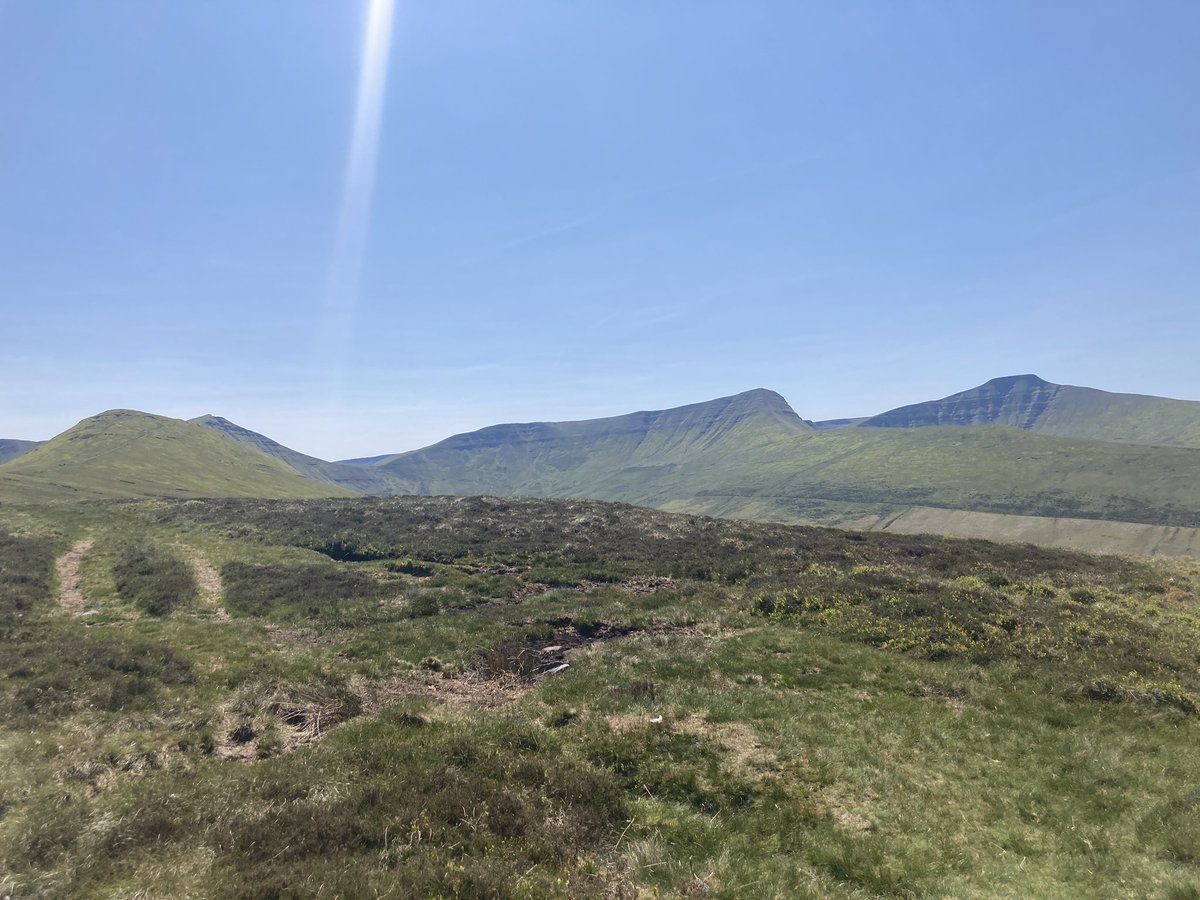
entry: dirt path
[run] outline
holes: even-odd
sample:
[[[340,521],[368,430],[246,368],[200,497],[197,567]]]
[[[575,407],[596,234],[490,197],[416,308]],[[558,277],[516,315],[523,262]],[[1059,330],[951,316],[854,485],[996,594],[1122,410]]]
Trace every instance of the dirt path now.
[[[217,619],[228,622],[230,618],[223,604],[223,588],[219,573],[208,561],[198,554],[193,552],[190,559],[200,590],[200,598],[202,602],[213,607]]]
[[[68,552],[56,560],[56,571],[58,583],[58,602],[66,612],[75,617],[83,615],[87,607],[87,601],[80,587],[79,580],[81,563],[84,557],[94,544],[92,539],[77,541]]]

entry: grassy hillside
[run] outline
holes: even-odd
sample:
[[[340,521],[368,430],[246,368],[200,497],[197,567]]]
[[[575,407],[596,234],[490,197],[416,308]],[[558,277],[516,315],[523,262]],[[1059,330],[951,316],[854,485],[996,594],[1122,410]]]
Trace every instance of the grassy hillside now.
[[[355,493],[381,495],[404,492],[404,486],[398,483],[385,472],[375,467],[345,465],[326,461],[300,453],[258,433],[252,431],[221,417],[206,414],[188,421],[209,428],[220,434],[251,447],[282,462],[306,477],[325,483],[339,486]]]
[[[994,379],[979,387],[941,399],[902,407],[862,421],[860,426],[906,428],[945,425],[957,426],[987,424],[1009,425],[1042,434],[1079,439],[1152,445],[1200,448],[1200,402],[1106,392],[1090,388],[1052,384],[1030,374]]]
[[[811,425],[799,418],[780,395],[764,390],[755,390],[731,397],[662,411],[641,412],[619,417],[573,422],[499,425],[455,436],[423,450],[355,462],[379,467],[404,484],[407,492],[425,494],[449,493],[464,494],[588,495],[606,499],[635,499],[617,495],[625,482],[660,482],[669,493],[673,486],[672,474],[681,466],[709,464],[791,441],[794,436],[815,433]]]
[[[373,461],[412,493],[431,494],[592,497],[716,515],[794,522],[836,518],[845,522],[871,512],[897,512],[912,505],[1036,516],[1088,518],[1193,527],[1200,524],[1200,450],[1051,438],[1001,426],[922,428],[846,428],[818,431],[796,417],[777,394],[753,392],[723,401],[661,413],[582,422],[500,426],[458,436],[425,449]]]
[[[252,496],[286,498],[304,498],[352,495],[349,491],[306,478],[279,461],[226,438],[207,428],[179,420],[132,411],[114,410],[91,417],[29,453],[0,466],[0,499],[34,502],[123,497],[153,497]]]
[[[718,478],[704,487],[695,479],[697,505],[726,504],[726,514],[735,514],[738,503],[759,503],[774,511],[773,517],[803,516],[813,501],[890,506],[914,505],[1042,516],[1067,516],[1195,527],[1200,524],[1200,451],[1181,448],[1155,448],[1049,438],[1001,426],[978,426],[970,428],[895,429],[843,429],[821,434],[726,467]]]
[[[109,413],[88,421],[36,451],[0,467],[0,498],[44,499],[157,496],[328,496],[353,491],[385,495],[422,494],[588,497],[654,506],[667,510],[770,521],[848,524],[862,521],[936,524],[938,514],[901,513],[919,509],[991,514],[970,519],[969,533],[1057,541],[1065,530],[994,518],[1015,515],[1048,521],[1086,519],[1175,528],[1200,528],[1200,449],[1047,437],[1022,428],[997,425],[816,428],[799,417],[777,393],[758,390],[701,404],[597,420],[492,426],[407,453],[334,464],[306,456],[221,418],[207,416],[189,423],[132,413]],[[963,399],[961,409],[987,407],[989,416],[1033,427],[1048,421],[1061,390],[1031,377],[988,384],[984,395]],[[1087,546],[1139,553],[1148,546],[1191,547],[1190,542],[1129,527],[1100,533],[1094,528],[1063,526]]]
[[[0,517],[0,891],[15,896],[746,897],[1195,897],[1200,890],[1198,681],[1200,569],[968,541],[708,520],[588,501],[398,498],[313,501],[214,500],[23,510],[19,535]],[[161,605],[172,585],[185,601]]]

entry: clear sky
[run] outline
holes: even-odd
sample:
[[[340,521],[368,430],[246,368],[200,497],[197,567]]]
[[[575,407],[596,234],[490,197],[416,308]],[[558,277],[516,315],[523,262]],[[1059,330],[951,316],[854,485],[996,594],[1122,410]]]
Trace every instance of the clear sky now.
[[[400,451],[494,422],[583,418],[678,405],[764,386],[780,391],[806,419],[859,415],[948,394],[999,375],[1034,372],[1052,381],[1200,400],[1200,4],[1194,1],[801,2],[778,0],[396,0],[394,11],[357,0],[0,0],[0,437],[45,438],[104,408],[129,407],[183,417],[212,412],[327,459]]]

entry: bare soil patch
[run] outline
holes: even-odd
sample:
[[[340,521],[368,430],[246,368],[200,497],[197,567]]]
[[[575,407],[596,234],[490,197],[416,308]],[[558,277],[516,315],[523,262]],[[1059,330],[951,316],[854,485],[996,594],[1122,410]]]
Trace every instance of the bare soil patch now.
[[[223,604],[223,588],[219,572],[202,556],[194,552],[189,558],[200,590],[201,601],[213,608],[216,618],[222,621],[229,621],[230,617]]]
[[[81,617],[87,610],[87,600],[80,587],[80,569],[84,557],[94,545],[93,539],[84,539],[76,542],[69,551],[56,560],[56,571],[58,584],[57,597],[60,606],[73,617]]]
[[[374,713],[398,703],[422,700],[439,705],[462,706],[495,709],[512,704],[531,690],[534,683],[513,676],[501,677],[486,677],[471,673],[460,675],[442,674],[429,671],[422,671],[397,675],[390,678],[374,681],[358,676],[351,679],[350,688],[362,701],[365,712]]]
[[[321,739],[328,730],[361,714],[369,715],[401,703],[422,701],[443,707],[498,709],[513,704],[534,689],[539,681],[565,671],[574,652],[600,642],[640,634],[695,633],[695,627],[660,621],[643,628],[601,621],[576,622],[568,616],[552,620],[530,619],[522,624],[548,626],[548,638],[527,644],[481,650],[474,667],[465,670],[430,659],[419,669],[377,680],[354,674],[347,685],[362,706],[356,714],[324,706],[322,698],[290,695],[285,700],[276,696],[269,705],[272,725],[283,738],[279,752],[286,753]],[[259,757],[259,743],[265,728],[260,720],[251,725],[226,711],[218,731],[215,753],[221,759],[248,761]],[[337,643],[337,637],[270,625],[268,631],[277,638],[306,643]],[[429,722],[423,715],[408,716],[415,727]]]

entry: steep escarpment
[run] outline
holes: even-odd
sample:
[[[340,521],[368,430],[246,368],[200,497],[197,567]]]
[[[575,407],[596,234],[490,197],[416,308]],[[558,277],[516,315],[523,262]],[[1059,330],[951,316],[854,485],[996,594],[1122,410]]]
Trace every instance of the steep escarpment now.
[[[862,421],[860,427],[901,428],[1000,424],[1046,435],[1086,440],[1164,446],[1200,448],[1200,402],[1134,394],[1108,392],[1092,388],[1050,383],[1033,374],[995,378],[979,386],[941,399],[900,407]]]
[[[1000,424],[1032,431],[1062,390],[1062,386],[1047,382],[1035,375],[1027,374],[993,379],[978,387],[937,400],[904,406],[867,419],[860,424],[864,427],[893,427],[906,428],[950,425],[954,426]]]

